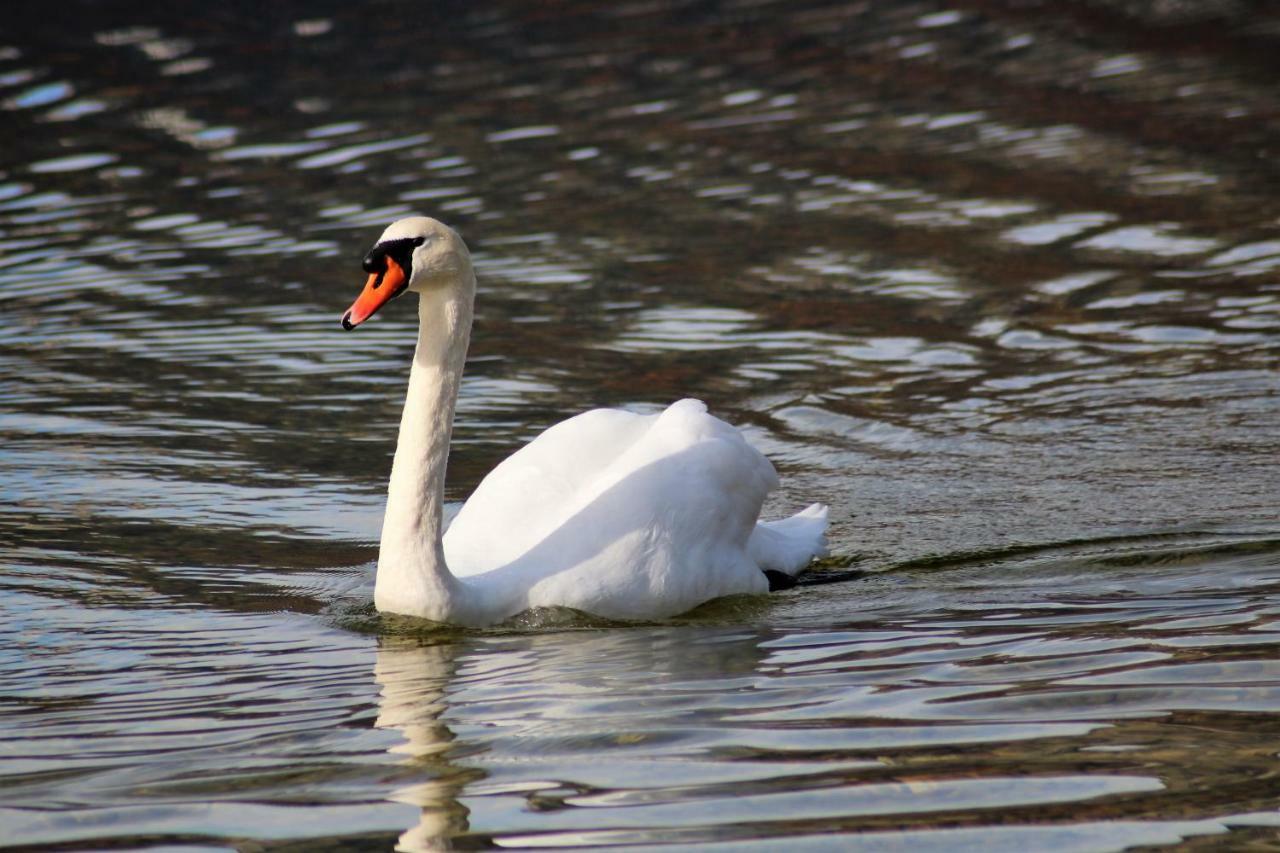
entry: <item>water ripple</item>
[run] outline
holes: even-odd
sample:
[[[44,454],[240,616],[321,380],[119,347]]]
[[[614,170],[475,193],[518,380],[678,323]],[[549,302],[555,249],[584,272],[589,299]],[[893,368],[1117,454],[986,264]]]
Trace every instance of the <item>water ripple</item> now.
[[[393,1],[377,16],[340,8],[321,16],[204,15],[134,3],[49,17],[19,11],[0,55],[6,162],[0,180],[0,395],[0,682],[6,838],[39,845],[550,846],[867,849],[1108,849],[1184,842],[1244,846],[1273,839],[1280,791],[1272,784],[1280,612],[1275,443],[1280,244],[1270,145],[1275,136],[1274,14],[1234,4],[1091,3],[1088,9],[764,1],[721,11],[646,3],[541,10],[499,5],[438,17]],[[719,603],[664,625],[609,626],[572,613],[536,613],[486,633],[436,631],[374,614],[369,586],[415,321],[410,296],[349,336],[335,322],[364,279],[359,259],[389,220],[420,211],[449,219],[472,246],[481,285],[446,494],[454,508],[494,464],[549,423],[598,404],[648,411],[679,396],[701,396],[771,457],[783,478],[764,511],[774,517],[819,499],[831,504],[833,557],[792,592]]]

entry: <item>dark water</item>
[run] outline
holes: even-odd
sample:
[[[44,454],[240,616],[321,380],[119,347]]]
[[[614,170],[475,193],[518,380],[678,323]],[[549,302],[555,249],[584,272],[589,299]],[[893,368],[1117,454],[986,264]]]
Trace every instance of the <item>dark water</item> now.
[[[760,850],[1104,850],[1134,846],[1239,847],[1280,843],[1280,19],[1263,1],[765,3],[10,4],[0,38],[0,843],[51,850],[125,848],[276,850],[691,845]],[[493,464],[549,423],[595,405],[650,407],[692,394],[746,430],[784,474],[770,514],[830,502],[835,556],[810,585],[766,598],[725,602],[665,625],[608,626],[550,613],[482,634],[414,629],[373,615],[368,583],[416,316],[400,302],[353,335],[336,322],[362,283],[358,259],[388,221],[416,211],[454,223],[474,248],[481,276],[477,326],[455,434],[449,497],[461,501]]]

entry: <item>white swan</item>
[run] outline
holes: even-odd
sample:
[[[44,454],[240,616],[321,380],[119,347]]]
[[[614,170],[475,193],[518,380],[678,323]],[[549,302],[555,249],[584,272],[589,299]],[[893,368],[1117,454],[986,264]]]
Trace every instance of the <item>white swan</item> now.
[[[493,469],[444,532],[442,528],[443,485],[457,393],[469,340],[476,283],[468,249],[454,231],[430,217],[410,217],[390,224],[363,262],[369,282],[342,319],[344,329],[354,328],[406,288],[418,293],[420,326],[392,470],[380,546],[374,598],[379,610],[465,625],[489,625],[533,607],[564,606],[609,618],[652,619],[673,616],[721,595],[768,592],[771,577],[794,576],[825,550],[826,506],[815,504],[791,519],[757,523],[763,499],[778,481],[773,466],[732,427],[708,414],[699,400],[681,400],[655,416],[599,408],[555,425]]]

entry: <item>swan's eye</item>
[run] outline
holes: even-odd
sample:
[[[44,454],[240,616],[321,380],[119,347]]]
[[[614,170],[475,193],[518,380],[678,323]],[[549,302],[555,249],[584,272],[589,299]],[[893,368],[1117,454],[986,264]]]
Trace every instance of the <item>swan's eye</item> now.
[[[426,238],[422,236],[416,237],[413,242],[413,247],[418,247],[422,245],[426,242]]]

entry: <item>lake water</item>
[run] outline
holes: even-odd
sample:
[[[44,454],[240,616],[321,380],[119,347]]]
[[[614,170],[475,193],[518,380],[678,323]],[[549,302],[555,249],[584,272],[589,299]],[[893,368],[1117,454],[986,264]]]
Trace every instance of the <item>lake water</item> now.
[[[1132,846],[1239,847],[1280,842],[1280,8],[1246,1],[1111,0],[1047,6],[1014,2],[405,3],[12,4],[0,39],[0,844],[38,849],[321,850],[605,846],[777,850],[1114,850]],[[592,406],[652,407],[697,395],[773,458],[784,481],[765,509],[777,516],[819,499],[831,504],[833,557],[793,591],[717,603],[665,624],[612,625],[562,613],[535,614],[486,632],[442,630],[376,616],[370,593],[380,519],[417,316],[406,299],[350,335],[337,322],[361,286],[360,258],[388,221],[416,211],[453,223],[473,246],[481,281],[471,356],[461,395],[448,495],[461,502],[495,463],[550,423]]]

